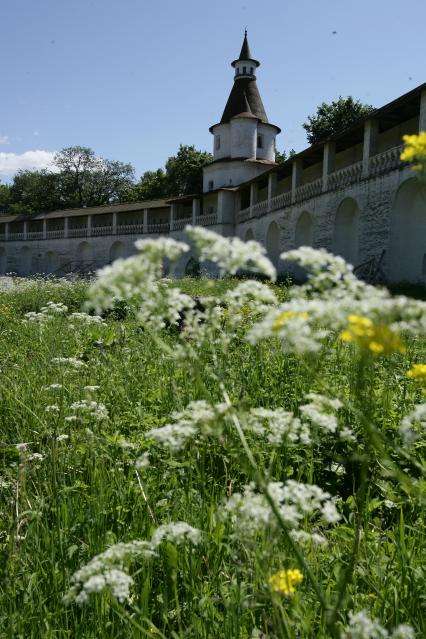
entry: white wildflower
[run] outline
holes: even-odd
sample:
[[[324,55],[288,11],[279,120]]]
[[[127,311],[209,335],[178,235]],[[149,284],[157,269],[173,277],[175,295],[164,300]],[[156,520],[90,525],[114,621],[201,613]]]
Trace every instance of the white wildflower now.
[[[67,421],[71,421],[68,417],[73,417],[86,418],[93,419],[97,421],[102,421],[108,419],[108,411],[105,405],[92,400],[83,399],[73,403],[69,406],[71,411],[75,415],[71,415],[66,418]]]
[[[301,442],[308,446],[311,442],[309,428],[290,412],[280,409],[276,409],[252,408],[245,422],[244,426],[246,429],[266,438],[269,443],[276,446],[282,444],[285,440],[289,443],[294,443]]]
[[[227,317],[232,324],[238,324],[242,319],[248,315],[261,315],[266,313],[271,307],[277,305],[277,299],[275,294],[269,286],[253,280],[248,280],[238,285],[233,289],[226,292],[224,296],[223,301],[227,309]]]
[[[36,453],[29,454],[27,458],[28,461],[43,461],[44,457],[42,454],[38,453],[34,452]]]
[[[58,442],[62,442],[67,440],[69,439],[69,435],[65,434],[59,434],[56,439]]]
[[[337,411],[343,406],[339,399],[331,399],[323,395],[313,393],[309,393],[306,398],[311,401],[307,404],[301,405],[299,409],[304,418],[308,419],[311,424],[326,432],[335,433],[338,427],[338,422],[336,417],[333,412]]]
[[[185,230],[187,234],[194,243],[199,253],[200,261],[210,261],[218,265],[222,274],[235,274],[240,269],[253,271],[261,273],[268,277],[274,282],[276,278],[276,269],[268,258],[265,247],[253,240],[245,242],[236,237],[225,237],[207,229],[202,227],[197,227],[187,226]]]
[[[173,522],[161,525],[155,530],[152,536],[151,543],[154,548],[156,548],[164,541],[170,541],[178,544],[188,542],[196,546],[200,542],[201,534],[199,530],[191,526],[185,522],[179,521],[181,522]]]
[[[60,411],[60,409],[58,405],[49,405],[45,407],[45,412],[50,413],[59,413]]]
[[[172,413],[171,417],[174,422],[161,427],[152,429],[146,433],[147,437],[156,441],[165,447],[175,451],[182,449],[188,441],[195,438],[197,434],[208,435],[212,433],[220,433],[221,429],[221,419],[229,409],[225,403],[210,405],[206,400],[192,401],[188,405],[183,411]]]
[[[150,466],[149,452],[145,452],[136,460],[135,465],[137,470],[142,470]]]
[[[124,565],[139,558],[150,559],[155,553],[150,543],[145,541],[133,541],[128,543],[119,543],[112,546],[102,553],[94,557],[89,563],[78,570],[71,579],[72,585],[63,600],[67,603],[75,601],[79,604],[86,603],[90,594],[107,589],[111,591],[112,595],[122,603],[130,597],[130,588],[134,581],[124,570]]]
[[[405,445],[410,446],[418,439],[418,433],[419,427],[425,434],[426,430],[426,401],[425,403],[419,404],[415,406],[414,410],[404,417],[401,422],[399,428],[399,433]]]
[[[349,624],[345,627],[344,631],[341,635],[341,639],[415,639],[415,634],[414,630],[410,625],[402,624],[395,628],[391,634],[380,624],[378,620],[370,618],[367,611],[363,610],[357,613],[349,612]]]
[[[72,357],[56,357],[52,359],[53,364],[54,363],[68,365],[72,368],[78,369],[86,366],[86,363],[76,358]]]
[[[96,385],[87,385],[86,387],[85,385],[83,390],[87,391],[89,393],[93,393],[100,389],[100,386]]]
[[[105,325],[106,323],[102,317],[98,315],[90,315],[86,313],[82,312],[73,312],[69,317],[69,321],[75,321],[80,322],[85,325]]]
[[[292,480],[285,482],[269,482],[267,489],[286,525],[301,539],[315,541],[324,538],[317,532],[315,538],[304,530],[300,535],[299,526],[307,516],[313,517],[326,524],[335,524],[340,518],[334,502],[331,498],[330,494],[315,485],[302,484]],[[223,508],[223,514],[231,520],[235,529],[242,535],[252,535],[263,529],[277,526],[276,518],[265,496],[257,491],[255,485],[252,483],[244,487],[243,493],[236,493],[228,499]]]

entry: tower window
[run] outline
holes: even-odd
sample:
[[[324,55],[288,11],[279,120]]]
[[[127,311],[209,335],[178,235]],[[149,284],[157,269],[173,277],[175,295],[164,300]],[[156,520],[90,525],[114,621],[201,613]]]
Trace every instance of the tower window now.
[[[236,75],[239,75],[239,67],[237,67],[236,70]]]
[[[246,74],[246,66],[243,66],[243,74]]]
[[[215,138],[215,149],[218,150],[220,149],[221,143],[220,135],[216,135]]]
[[[253,74],[253,67],[250,67],[250,74],[254,75]]]
[[[262,149],[263,147],[263,136],[262,134],[258,134],[257,139],[257,148]]]
[[[209,190],[213,190],[214,184],[213,180],[210,180],[208,183],[208,188]]]

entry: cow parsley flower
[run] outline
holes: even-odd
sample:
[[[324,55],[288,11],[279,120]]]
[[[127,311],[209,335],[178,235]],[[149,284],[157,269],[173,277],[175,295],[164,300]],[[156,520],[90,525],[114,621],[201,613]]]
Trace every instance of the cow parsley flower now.
[[[130,597],[130,589],[134,581],[124,570],[124,565],[138,559],[151,559],[155,554],[151,544],[145,541],[133,541],[128,543],[119,543],[112,546],[102,553],[96,556],[74,574],[71,580],[72,585],[64,597],[64,601],[68,604],[74,601],[78,604],[85,604],[89,599],[90,594],[107,590],[122,603]]]
[[[156,548],[164,541],[170,541],[179,544],[188,542],[197,546],[201,538],[201,534],[199,530],[191,526],[185,522],[179,521],[181,522],[173,522],[159,526],[154,532],[152,536],[151,543],[154,548]]]
[[[321,430],[330,433],[335,433],[338,427],[338,421],[335,413],[343,406],[339,399],[331,399],[323,395],[314,393],[309,393],[306,398],[310,400],[310,402],[300,406],[299,409],[304,418],[308,419],[311,424],[317,427]]]
[[[73,357],[56,357],[52,359],[52,362],[55,363],[67,365],[71,368],[79,369],[85,367],[86,367],[86,363],[81,360],[78,359]]]
[[[296,443],[300,442],[306,445],[311,445],[311,439],[309,427],[291,413],[280,408],[276,409],[252,408],[244,423],[244,428],[266,438],[269,443],[274,446],[280,445],[285,441],[289,443]]]
[[[267,487],[269,495],[275,503],[281,516],[293,535],[301,541],[324,542],[324,537],[318,532],[313,535],[300,528],[305,518],[310,517],[325,525],[338,523],[340,516],[331,495],[315,485],[304,484],[291,480],[284,482],[270,482]],[[223,516],[229,519],[237,533],[243,536],[252,536],[266,528],[277,527],[276,518],[264,494],[257,491],[256,486],[252,483],[244,487],[243,493],[236,493],[229,498],[222,509]]]
[[[108,411],[105,405],[92,400],[83,399],[73,403],[70,406],[70,411],[75,414],[65,417],[65,421],[75,421],[75,419],[69,419],[72,418],[88,419],[98,421],[103,421],[108,419]]]
[[[226,413],[228,409],[227,405],[223,403],[211,405],[205,400],[191,401],[184,410],[172,413],[171,417],[173,422],[161,427],[149,430],[146,434],[147,437],[154,440],[163,446],[175,452],[181,450],[189,440],[194,439],[198,434],[207,435],[214,433],[219,433],[221,429],[221,420]]]
[[[188,236],[196,246],[201,261],[210,261],[218,265],[222,275],[226,273],[231,274],[235,274],[240,269],[252,271],[264,274],[274,282],[276,279],[276,269],[268,258],[265,247],[253,240],[245,242],[236,237],[225,237],[207,229],[202,227],[186,226],[185,231]]]
[[[399,433],[405,445],[410,446],[418,439],[418,433],[419,427],[424,434],[426,431],[426,403],[415,405],[415,408],[407,415],[401,421],[399,428]]]
[[[378,620],[370,618],[367,611],[363,610],[357,613],[349,612],[349,623],[345,628],[341,635],[341,639],[415,639],[414,629],[410,625],[402,624],[395,628],[391,634],[380,624]]]

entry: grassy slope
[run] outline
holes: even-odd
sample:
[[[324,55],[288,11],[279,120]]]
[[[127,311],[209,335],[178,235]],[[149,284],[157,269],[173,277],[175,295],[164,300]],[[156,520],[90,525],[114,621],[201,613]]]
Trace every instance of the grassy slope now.
[[[153,461],[144,478],[144,498],[134,470],[134,461],[148,445],[142,433],[165,422],[172,411],[181,409],[192,399],[222,400],[212,372],[224,383],[232,400],[242,406],[282,407],[294,411],[309,390],[329,391],[331,396],[349,394],[355,383],[351,350],[331,344],[315,369],[309,369],[294,357],[284,356],[275,343],[253,348],[237,337],[227,357],[214,363],[207,352],[193,375],[166,354],[131,320],[121,323],[109,319],[107,328],[73,329],[67,319],[59,318],[43,329],[22,324],[23,313],[38,309],[49,300],[65,302],[72,310],[79,310],[85,293],[85,284],[40,284],[0,295],[0,429],[2,444],[0,458],[0,637],[130,637],[159,636],[141,621],[146,616],[168,637],[249,637],[255,624],[266,632],[273,627],[278,636],[326,637],[323,618],[306,582],[291,602],[270,603],[264,584],[268,573],[283,566],[297,565],[283,541],[271,557],[267,535],[255,548],[233,542],[214,512],[228,493],[247,481],[248,473],[234,441],[219,442],[174,458],[153,449]],[[392,488],[392,481],[371,475],[367,535],[361,541],[361,556],[346,606],[357,609],[366,608],[390,625],[409,620],[424,637],[426,624],[420,612],[424,604],[424,524],[419,507]],[[83,609],[63,606],[62,598],[73,572],[113,541],[148,539],[159,522],[185,520],[206,533],[201,547],[193,552],[167,544],[156,562],[139,570],[133,603],[141,610],[135,621],[128,618],[129,611],[103,596]],[[343,478],[330,471],[330,464],[342,459],[345,449],[321,447],[314,451],[301,449],[288,458],[272,454],[259,442],[252,442],[261,466],[276,479],[291,477],[315,483],[341,496],[348,519],[332,533],[329,547],[307,552],[316,575],[324,590],[332,594],[339,576],[339,567],[348,560],[353,534],[350,507],[357,480],[356,461],[349,465]],[[420,361],[426,345],[415,341],[404,356],[396,356],[379,365],[370,381],[377,423],[392,434],[401,413],[411,407],[415,398],[404,373],[412,361]],[[107,406],[111,417],[106,424],[64,422],[71,403],[87,396],[85,385],[101,386],[94,397]],[[83,370],[65,373],[52,359],[59,356],[79,357],[87,363]],[[11,445],[29,441],[31,451],[43,454],[43,462],[25,462]],[[206,294],[210,289],[210,282],[183,280],[182,289],[192,294]],[[52,403],[60,407],[59,415],[45,410]],[[384,499],[392,496],[395,507],[385,508]],[[57,434],[68,434],[68,441],[57,442]],[[47,389],[53,383],[64,384],[61,390]],[[222,288],[233,284],[231,280],[214,284]],[[168,333],[164,338],[173,346],[174,337]]]

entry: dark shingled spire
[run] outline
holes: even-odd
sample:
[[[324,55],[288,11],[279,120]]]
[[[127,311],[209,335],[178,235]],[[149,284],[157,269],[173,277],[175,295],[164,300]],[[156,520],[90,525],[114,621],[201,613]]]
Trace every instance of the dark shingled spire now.
[[[263,122],[268,123],[268,119],[260,95],[255,79],[246,77],[235,80],[221,119],[220,124],[227,123],[234,117],[241,114],[247,115],[248,112]]]
[[[248,41],[247,36],[247,30],[245,30],[245,34],[244,39],[239,57],[238,59],[241,60],[248,60],[252,59],[252,58]]]
[[[256,117],[263,122],[268,123],[268,119],[265,110],[257,85],[255,75],[236,75],[234,79],[234,83],[222,116],[220,123],[227,123],[234,117],[238,115],[243,115],[246,117]],[[232,62],[232,66],[242,60],[252,61],[257,68],[260,64],[251,57],[246,30],[240,54],[239,59]]]

